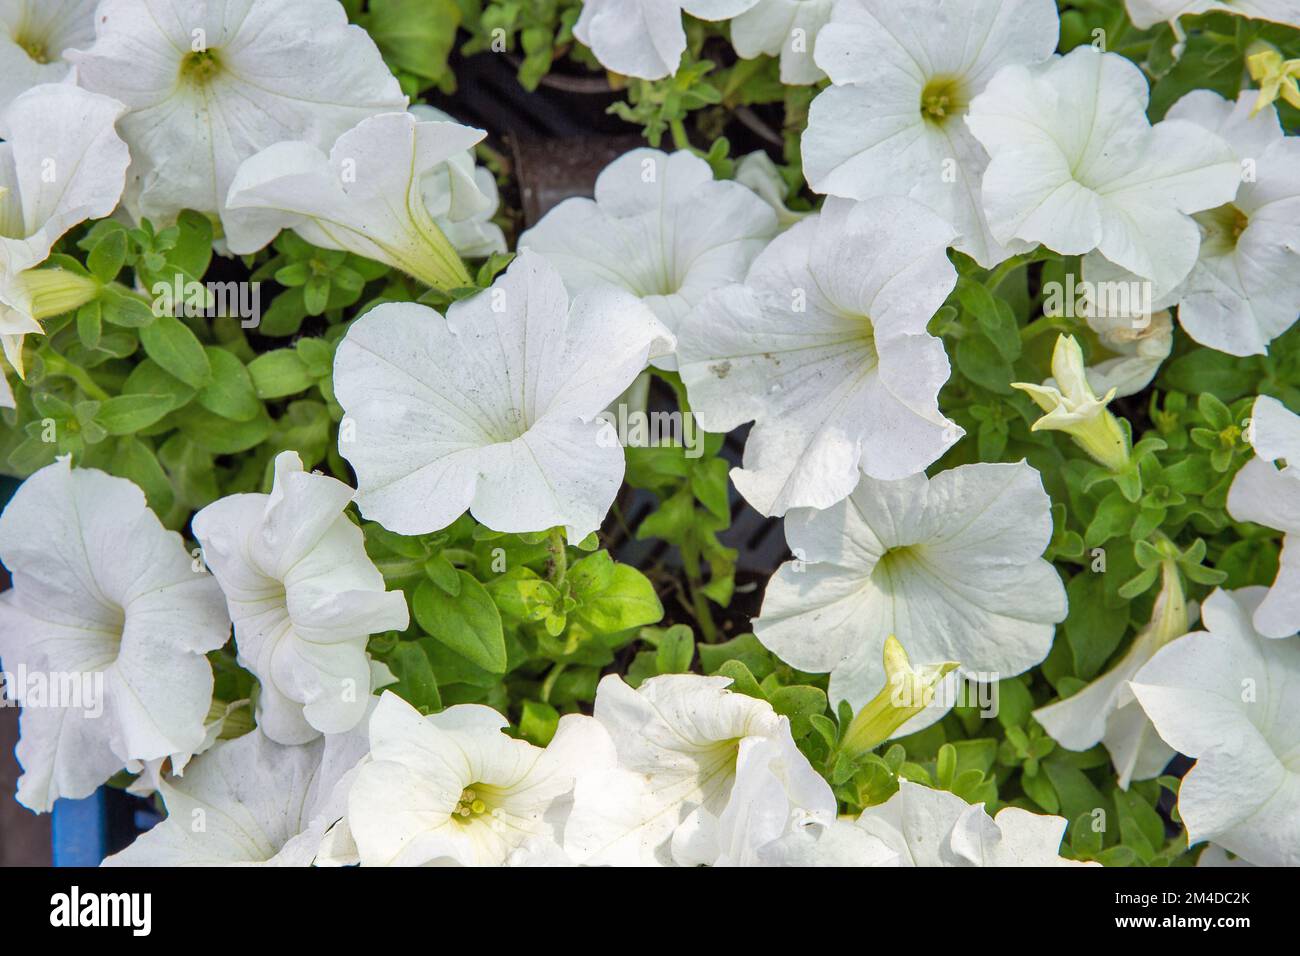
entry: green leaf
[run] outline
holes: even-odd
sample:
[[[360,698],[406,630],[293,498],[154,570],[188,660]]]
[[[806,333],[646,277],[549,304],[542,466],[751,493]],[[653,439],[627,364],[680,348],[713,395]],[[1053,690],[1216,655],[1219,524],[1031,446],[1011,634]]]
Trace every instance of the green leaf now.
[[[428,580],[421,582],[412,596],[412,609],[417,622],[429,635],[483,669],[496,674],[505,674],[507,661],[506,648],[500,614],[486,589],[466,571],[457,571],[461,579],[460,594],[454,598]]]
[[[573,594],[579,603],[573,615],[597,634],[607,634],[655,623],[662,619],[664,610],[651,582],[640,572],[628,565],[612,564],[607,578],[602,575],[599,581],[605,586],[591,585],[582,588],[579,581],[573,581]],[[575,570],[607,553],[599,552],[575,564]]]
[[[126,232],[121,230],[111,230],[96,244],[87,257],[86,264],[92,274],[102,283],[108,283],[114,280],[125,264],[128,244]]]
[[[250,374],[240,359],[224,348],[209,346],[206,350],[212,372],[212,381],[198,393],[197,400],[200,405],[221,417],[240,422],[252,420],[262,411],[262,405],[257,396]]]
[[[666,630],[660,639],[656,654],[656,670],[660,674],[688,673],[695,653],[695,644],[693,634],[689,626],[675,625]]]
[[[1085,570],[1075,575],[1067,585],[1069,613],[1063,626],[1078,677],[1088,679],[1095,675],[1118,646],[1126,631],[1129,617],[1129,604],[1108,595],[1103,574]]]
[[[749,671],[759,680],[766,678],[775,668],[775,664],[769,651],[751,633],[741,635],[720,644],[700,644],[698,650],[702,669],[707,674],[716,674],[727,660],[738,660],[745,664]]]
[[[193,388],[201,389],[210,382],[212,373],[211,366],[204,348],[192,331],[180,319],[165,315],[156,318],[151,324],[140,329],[140,340],[147,354],[163,369]]]
[[[461,10],[453,0],[370,0],[365,26],[389,65],[398,71],[405,71],[428,80],[438,80],[444,72],[461,18]]]
[[[312,386],[315,381],[297,351],[291,348],[282,348],[259,355],[247,367],[258,397],[262,399],[274,399],[303,392]]]
[[[111,435],[129,435],[148,427],[169,413],[171,406],[167,396],[148,394],[125,394],[102,401],[94,419]]]
[[[562,603],[560,592],[548,581],[541,578],[537,573],[526,567],[516,567],[489,580],[485,586],[503,615],[525,623],[534,623],[543,620],[552,614]]]
[[[399,641],[387,658],[387,663],[399,682],[386,688],[401,697],[422,713],[427,714],[443,709],[434,669],[423,644],[428,638],[415,641]]]
[[[556,731],[559,720],[559,713],[550,704],[533,700],[523,700],[518,730],[523,738],[536,746],[543,747],[548,746]]]
[[[716,517],[724,521],[730,521],[730,507],[728,497],[728,477],[730,466],[725,459],[711,458],[697,463],[692,471],[690,480],[692,491],[697,499]]]
[[[453,598],[459,596],[461,585],[460,577],[456,568],[442,553],[437,553],[429,558],[425,563],[424,570],[429,579],[449,596]]]

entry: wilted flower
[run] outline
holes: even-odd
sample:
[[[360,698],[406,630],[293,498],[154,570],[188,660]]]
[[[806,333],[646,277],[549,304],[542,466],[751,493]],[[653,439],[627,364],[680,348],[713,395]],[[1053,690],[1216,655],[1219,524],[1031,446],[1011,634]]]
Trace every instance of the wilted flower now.
[[[927,333],[927,323],[954,287],[956,276],[945,252],[953,231],[931,211],[907,199],[883,198],[868,202],[828,201],[820,214],[800,222],[774,240],[755,261],[743,283],[717,291],[689,315],[679,335],[678,359],[694,412],[705,429],[724,433],[752,419],[756,423],[746,442],[743,466],[731,474],[738,491],[762,514],[779,515],[795,507],[825,508],[849,495],[863,472],[876,478],[903,478],[928,466],[964,433],[938,409],[937,397],[951,370],[941,340]]]
[[[753,259],[779,230],[775,213],[763,200],[737,182],[716,182],[707,163],[685,150],[669,154],[645,148],[630,151],[609,165],[596,180],[595,199],[571,198],[555,207],[519,239],[518,247],[540,253],[557,269],[571,293],[609,286],[626,290],[644,301],[673,333],[691,309],[712,290],[741,280]]]
[[[989,156],[962,122],[968,108],[1000,68],[1010,64],[1027,65],[1045,60],[1056,47],[1059,27],[1056,5],[1050,0],[841,0],[818,37],[816,61],[834,83],[813,101],[802,146],[805,173],[813,190],[859,200],[884,195],[906,196],[927,205],[955,227],[954,246],[988,267],[1029,245],[991,236],[981,204],[981,181]]]
[[[1247,437],[1255,449],[1256,457],[1248,461],[1234,478],[1227,499],[1227,511],[1236,521],[1252,521],[1281,531],[1286,535],[1277,578],[1254,613],[1254,628],[1267,637],[1286,638],[1300,630],[1300,418],[1275,399],[1261,395],[1255,401]]]
[[[1250,622],[1265,594],[1263,587],[1231,591],[1215,590],[1201,606],[1206,631],[1191,633],[1162,648],[1132,679],[1131,689],[1165,743],[1197,761],[1181,782],[1177,806],[1191,845],[1208,839],[1259,866],[1300,866],[1300,770],[1295,766],[1296,729],[1300,724],[1300,642],[1294,636],[1273,641],[1257,633]]]
[[[796,559],[781,566],[768,583],[760,616],[752,622],[758,639],[786,663],[805,671],[830,674],[831,703],[846,700],[858,711],[887,683],[882,658],[887,638],[894,634],[914,659],[927,662],[958,661],[960,673],[1016,675],[1044,659],[1050,647],[1055,624],[1066,616],[1065,590],[1053,566],[1041,557],[1051,537],[1050,503],[1037,472],[1023,461],[1015,464],[972,464],[942,472],[930,480],[923,473],[893,482],[864,477],[852,496],[823,511],[799,509],[786,516],[785,531]],[[937,702],[905,726],[911,733],[937,720],[955,703],[950,697]]]
[[[334,478],[305,472],[297,452],[285,451],[276,456],[272,494],[233,494],[210,504],[193,517],[192,527],[208,564],[225,594],[234,626],[240,663],[259,678],[258,723],[272,740],[286,744],[306,743],[322,733],[338,734],[351,729],[364,717],[371,690],[371,670],[366,648],[369,635],[387,630],[404,630],[410,622],[405,597],[400,591],[385,592],[383,577],[366,554],[361,529],[344,515],[354,490]]]
[[[62,51],[88,43],[94,36],[93,16],[98,0],[0,0],[0,112],[21,93],[37,85],[60,82],[69,75],[72,66],[62,58]]]
[[[240,242],[240,217],[226,209],[226,196],[241,161],[282,140],[300,140],[323,148],[368,115],[406,108],[406,99],[366,31],[349,24],[343,6],[335,0],[248,0],[242,4],[210,3],[200,0],[103,0],[95,14],[96,41],[86,49],[67,51],[82,87],[117,98],[129,108],[119,125],[133,157],[125,204],[135,217],[148,217],[157,225],[172,221],[181,209],[192,209],[219,217],[227,235]]]
[[[1151,382],[1173,348],[1173,327],[1170,311],[1162,310],[1150,315],[1147,320],[1135,323],[1131,317],[1090,315],[1087,320],[1089,327],[1096,333],[1100,346],[1113,355],[1085,368],[1087,382],[1095,394],[1114,393],[1115,397],[1125,397],[1143,391]],[[1055,379],[1049,379],[1045,385],[1055,385]]]
[[[983,178],[982,200],[992,234],[998,241],[1025,240],[1070,256],[1096,251],[1116,265],[1153,283],[1158,293],[1182,281],[1196,261],[1201,234],[1191,215],[1232,201],[1241,178],[1231,147],[1215,134],[1184,120],[1166,120],[1151,126],[1146,114],[1149,94],[1145,77],[1137,66],[1124,57],[1082,46],[1035,67],[1005,66],[971,104],[965,122],[992,156]]]
[[[558,274],[539,256],[525,251],[489,291],[451,305],[445,319],[427,307],[406,303],[382,304],[354,322],[335,354],[334,388],[347,415],[340,430],[339,451],[355,468],[359,486],[356,499],[364,515],[401,534],[417,534],[440,530],[469,508],[478,520],[497,531],[522,532],[567,525],[575,542],[597,528],[614,500],[624,472],[624,454],[610,423],[597,417],[643,370],[649,358],[672,350],[673,338],[646,307],[620,289],[594,289],[570,301]]]
[[[163,527],[134,483],[91,469],[72,469],[65,457],[35,473],[22,484],[0,518],[0,559],[13,575],[13,588],[0,596],[0,657],[10,674],[20,667],[44,676],[49,697],[41,701],[19,684],[13,688],[23,706],[17,757],[25,772],[18,784],[18,801],[39,813],[50,809],[58,797],[84,798],[129,763],[192,753],[202,744],[214,679],[205,654],[222,646],[230,635],[230,621],[216,580],[196,566],[179,535]]]
[[[240,233],[228,238],[232,252],[250,253],[266,245],[282,228],[291,228],[312,244],[325,248],[345,250],[389,264],[443,291],[472,284],[458,253],[440,224],[473,220],[491,206],[491,198],[480,190],[468,151],[485,136],[484,131],[442,121],[422,122],[409,111],[369,117],[338,138],[328,156],[309,142],[281,142],[244,161],[233,179],[228,199],[229,208],[246,212]]]

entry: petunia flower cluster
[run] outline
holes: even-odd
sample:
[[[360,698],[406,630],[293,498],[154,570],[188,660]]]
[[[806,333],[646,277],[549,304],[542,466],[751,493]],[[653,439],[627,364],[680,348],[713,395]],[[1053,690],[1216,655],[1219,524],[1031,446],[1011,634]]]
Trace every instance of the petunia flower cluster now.
[[[1146,72],[1122,53],[1063,43],[1062,19],[1051,0],[586,0],[572,33],[621,84],[674,78],[700,20],[809,104],[797,144],[800,199],[765,151],[731,165],[724,150],[632,148],[606,165],[589,197],[566,198],[520,233],[510,255],[495,174],[477,161],[488,133],[407,97],[374,41],[336,0],[0,2],[0,406],[42,411],[24,380],[32,367],[93,391],[77,428],[94,444],[111,395],[157,404],[187,330],[145,338],[134,371],[78,378],[60,351],[61,315],[95,329],[101,295],[144,296],[64,254],[108,219],[149,239],[198,213],[212,234],[201,252],[266,264],[290,234],[313,251],[312,278],[355,256],[387,277],[354,313],[339,309],[290,347],[256,357],[245,335],[195,344],[205,368],[239,366],[230,376],[182,381],[206,408],[250,394],[249,423],[298,375],[320,394],[321,435],[284,424],[314,410],[291,402],[269,441],[211,449],[205,468],[238,478],[163,506],[148,491],[156,470],[203,472],[171,441],[139,458],[63,454],[29,474],[0,517],[0,558],[14,582],[0,598],[3,669],[59,676],[45,690],[20,682],[19,802],[39,813],[112,782],[153,797],[167,815],[110,865],[463,866],[1047,866],[1101,863],[1051,776],[1109,766],[1109,800],[1161,785],[1181,754],[1176,806],[1186,837],[1257,865],[1300,865],[1300,470],[1300,416],[1279,345],[1300,316],[1300,158],[1286,129],[1287,67],[1251,57],[1260,90],[1190,92],[1156,110]],[[583,600],[629,569],[610,560],[570,570],[569,554],[625,525],[625,485],[667,499],[636,536],[673,533],[702,644],[685,643],[646,582],[654,614],[632,620]],[[788,554],[767,568],[748,633],[720,638],[709,614],[733,589],[699,582],[736,558],[708,535],[738,507],[779,522]],[[652,375],[703,431],[744,441],[728,462],[630,454],[613,422]],[[1128,2],[1131,25],[1143,29],[1217,10],[1294,26],[1294,5]],[[1195,408],[1135,400],[1154,383],[1218,381],[1247,368],[1226,402],[1208,388]],[[454,634],[487,644],[442,661],[471,692],[407,700]],[[1042,297],[1066,273],[1085,293],[1022,327],[1009,299]],[[991,754],[946,744],[945,730],[1000,715],[1008,716]],[[516,705],[519,685],[554,718],[542,734]],[[1017,771],[1024,795],[1002,800],[993,764]],[[908,760],[909,746],[939,734],[934,761]],[[548,703],[563,679],[580,686],[565,705]],[[134,431],[165,435],[172,408]],[[1091,602],[1103,623],[1083,626],[1074,612]],[[608,620],[594,642],[572,621]],[[236,669],[240,695],[217,688]]]

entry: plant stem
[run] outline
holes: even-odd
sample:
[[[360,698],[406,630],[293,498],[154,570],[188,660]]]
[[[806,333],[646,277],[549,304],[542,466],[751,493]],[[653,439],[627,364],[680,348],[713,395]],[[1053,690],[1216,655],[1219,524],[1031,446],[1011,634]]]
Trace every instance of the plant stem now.
[[[107,401],[111,396],[92,379],[87,371],[75,365],[56,353],[43,356],[47,374],[71,378],[87,396],[98,401]]]

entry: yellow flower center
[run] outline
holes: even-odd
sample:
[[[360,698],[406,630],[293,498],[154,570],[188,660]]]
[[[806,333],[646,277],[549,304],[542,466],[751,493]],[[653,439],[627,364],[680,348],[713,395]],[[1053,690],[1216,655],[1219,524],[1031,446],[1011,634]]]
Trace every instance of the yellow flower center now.
[[[17,45],[24,50],[31,60],[39,64],[46,64],[50,62],[50,57],[45,40],[21,34],[14,38]]]
[[[1249,217],[1234,204],[1229,203],[1211,210],[1196,214],[1192,217],[1202,226],[1204,253],[1211,255],[1223,255],[1231,253],[1236,247],[1241,236],[1249,225]]]
[[[489,808],[478,791],[471,787],[463,790],[455,808],[452,812],[453,818],[464,822],[469,822],[487,812]]]
[[[221,69],[221,62],[215,50],[203,50],[189,53],[183,59],[181,65],[181,75],[196,85],[206,85]]]
[[[922,90],[920,102],[920,112],[925,121],[940,127],[953,118],[965,112],[968,104],[966,95],[958,78],[949,76],[937,76],[930,79]]]

